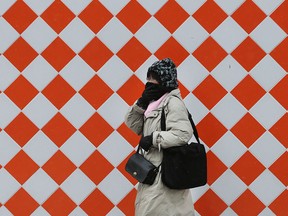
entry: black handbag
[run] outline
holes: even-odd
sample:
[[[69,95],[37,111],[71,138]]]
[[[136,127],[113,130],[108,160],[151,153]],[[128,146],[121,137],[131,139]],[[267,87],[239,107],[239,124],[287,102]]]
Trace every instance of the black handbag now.
[[[163,149],[163,159],[162,163],[161,174],[162,182],[168,187],[172,189],[186,189],[193,188],[205,185],[207,182],[207,162],[206,153],[204,145],[200,143],[198,133],[196,127],[188,110],[188,117],[193,128],[194,132],[193,132],[197,142],[192,142],[189,144]],[[166,131],[166,119],[163,107],[161,117],[161,130]]]
[[[138,181],[144,184],[152,185],[154,182],[159,170],[159,167],[157,167],[154,165],[149,161],[141,154],[139,153],[140,149],[139,145],[137,151],[137,152],[132,155],[128,160],[125,166],[125,170],[133,177]]]

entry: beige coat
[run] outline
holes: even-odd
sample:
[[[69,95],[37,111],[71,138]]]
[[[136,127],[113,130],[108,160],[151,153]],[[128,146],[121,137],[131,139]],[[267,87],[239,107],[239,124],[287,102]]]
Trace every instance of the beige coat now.
[[[145,157],[158,167],[162,160],[162,148],[185,144],[192,138],[193,130],[189,121],[187,111],[181,97],[179,89],[176,89],[169,93],[167,97],[162,101],[157,109],[151,112],[147,118],[144,115],[144,110],[143,110],[135,104],[130,108],[125,118],[125,122],[129,128],[139,135],[142,134],[142,127],[143,129],[143,136],[151,135],[153,131],[153,145],[147,154],[145,152]],[[147,185],[139,183],[137,195],[135,203],[135,216],[194,216],[194,209],[192,200],[190,190],[173,190],[166,187],[162,182],[160,172],[159,172],[153,185]],[[161,112],[163,105],[166,116],[166,131],[161,131],[160,118],[161,120]]]

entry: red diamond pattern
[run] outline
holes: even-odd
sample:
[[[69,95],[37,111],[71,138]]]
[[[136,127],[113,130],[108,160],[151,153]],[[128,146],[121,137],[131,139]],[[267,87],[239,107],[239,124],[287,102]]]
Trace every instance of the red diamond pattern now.
[[[126,215],[132,215],[130,216],[134,215],[135,210],[134,203],[135,198],[136,200],[136,196],[137,192],[136,189],[133,189],[121,202],[117,205],[120,210]]]
[[[288,110],[288,99],[287,95],[288,83],[288,77],[287,75],[276,85],[275,86],[270,92],[271,95],[287,110]]]
[[[286,37],[271,53],[270,55],[275,59],[275,61],[283,67],[286,72],[288,71],[287,54],[288,56],[288,38]]]
[[[288,184],[288,168],[287,170],[288,162],[288,152],[285,152],[282,156],[275,161],[269,168],[273,173],[283,184],[287,186]]]
[[[281,216],[285,216],[287,214],[288,210],[287,200],[288,198],[288,190],[285,190],[269,207],[273,212],[274,213],[277,215]]]
[[[207,154],[207,160],[208,174],[207,172],[208,178],[208,184],[211,185],[227,170],[227,168],[224,164],[215,154],[210,151]]]
[[[286,22],[288,18],[288,12],[287,14],[288,7],[288,3],[287,1],[283,1],[283,2],[270,16],[278,25],[279,26],[288,34],[288,23]]]
[[[287,148],[288,150],[288,136],[287,132],[288,122],[288,115],[286,111],[286,114],[279,120],[273,125],[269,131]]]

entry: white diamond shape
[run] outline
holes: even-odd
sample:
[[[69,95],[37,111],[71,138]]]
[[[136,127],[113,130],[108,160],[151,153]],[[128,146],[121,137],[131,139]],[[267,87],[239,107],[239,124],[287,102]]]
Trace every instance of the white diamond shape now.
[[[198,201],[210,188],[208,184],[207,184],[204,186],[193,188],[190,190],[191,194],[192,194],[193,200],[194,203]]]
[[[229,15],[230,15],[238,9],[244,2],[244,0],[235,0],[231,1],[223,0],[215,0],[216,3]]]
[[[216,104],[211,111],[211,112],[227,129],[231,129],[247,112],[247,111],[239,101],[229,93],[228,93]]]
[[[194,14],[206,1],[207,0],[176,0],[177,3],[185,10],[186,10],[186,12],[190,14]]]
[[[222,174],[215,182],[211,187],[216,194],[228,205],[231,205],[247,188],[246,184],[233,172],[230,170],[228,170]]]
[[[173,36],[185,49],[191,53],[197,49],[207,38],[209,35],[207,31],[192,17],[189,17],[173,34]]]
[[[190,93],[185,97],[184,101],[187,108],[191,114],[193,118],[194,123],[197,124],[209,113],[209,110],[203,105],[199,99],[192,94]]]
[[[50,214],[41,206],[40,206],[30,215],[33,216],[50,216]]]
[[[64,42],[76,53],[79,53],[92,39],[95,35],[80,19],[76,17],[77,18],[73,19],[65,29],[61,31],[60,35],[59,35]]]
[[[5,166],[21,149],[19,145],[4,131],[2,130],[0,133],[0,164],[1,166]]]
[[[263,88],[268,92],[269,91],[286,75],[286,71],[269,55],[266,55],[250,72],[250,73],[254,80],[258,82],[261,86]]]
[[[1,206],[0,209],[0,215],[3,216],[13,216],[13,215],[5,206]]]
[[[278,216],[272,212],[267,206],[258,216]]]
[[[279,104],[277,100],[268,93],[267,92],[250,110],[250,112],[257,121],[268,130],[269,129],[286,113],[286,110]]]
[[[269,17],[268,17],[262,21],[254,30],[250,35],[250,36],[266,53],[270,53],[271,51],[275,49],[275,47],[288,35]]]
[[[0,91],[3,91],[19,76],[20,72],[12,65],[10,61],[6,59],[3,55],[0,55],[0,78],[1,76],[0,83]]]
[[[270,167],[286,150],[286,149],[270,132],[266,132],[250,147],[249,151],[266,167]]]
[[[275,177],[267,168],[249,187],[250,189],[258,198],[260,200],[267,206],[268,206],[272,203],[271,202],[275,200],[286,188],[280,181],[280,180]]]
[[[79,15],[79,13],[85,9],[91,2],[93,0],[84,0],[80,1],[68,0],[62,0],[62,1],[75,15]]]
[[[132,184],[116,169],[115,169],[102,181],[101,182],[98,187],[101,192],[114,204],[117,205],[130,191],[134,188]],[[118,186],[121,185],[121,187]]]
[[[225,135],[212,146],[211,150],[227,167],[231,167],[247,150],[247,148],[232,134],[229,130]]]
[[[125,215],[119,208],[115,206],[107,215],[108,216],[125,216]]]
[[[177,73],[179,81],[190,91],[194,90],[209,74],[209,73],[205,67],[201,64],[199,62],[194,56],[190,55],[181,63],[183,64],[179,65],[177,69],[178,73]]]
[[[53,180],[46,172],[41,169],[39,169],[27,180],[23,186],[23,187],[39,204],[43,203],[55,192],[58,187],[58,185]]]
[[[77,55],[61,70],[59,74],[77,91],[79,91],[95,74],[94,70],[81,58]]]
[[[224,212],[222,212],[220,216],[239,216],[229,207],[227,208],[226,209]]]
[[[1,31],[0,38],[0,53],[4,53],[15,41],[19,36],[19,34],[6,20],[2,17],[0,17],[0,27]]]
[[[152,17],[136,32],[135,36],[151,53],[155,53],[168,39],[171,35],[167,29],[156,19],[156,18]]]
[[[115,53],[116,53],[132,38],[133,34],[115,17],[114,17],[98,32],[97,36],[109,49]]]
[[[123,123],[125,114],[126,114],[129,107],[127,104],[118,94],[114,93],[97,111],[114,129],[116,129]]]
[[[158,57],[157,59],[154,55],[152,55],[136,70],[135,75],[144,83],[148,82],[147,81],[147,71],[150,66],[155,62],[158,61]]]
[[[152,15],[153,15],[162,7],[163,7],[164,4],[166,4],[167,0],[160,0],[156,1],[152,0],[138,0],[138,1],[143,7],[144,8]]]
[[[24,0],[24,1],[39,17],[54,1],[52,0],[47,0],[43,1],[35,0]]]
[[[40,54],[32,63],[28,65],[22,73],[23,76],[32,84],[36,87],[38,91],[42,91],[57,75],[58,73]]]
[[[78,205],[83,202],[86,197],[96,188],[96,185],[80,170],[78,169],[75,171],[62,183],[61,188],[74,202]]]
[[[4,128],[19,114],[21,110],[3,93],[4,94],[0,94],[0,105],[1,103],[0,110],[0,128]]]
[[[89,216],[78,206],[68,215],[71,216]]]
[[[254,3],[261,9],[267,14],[265,15],[270,15],[274,10],[284,2],[284,0],[272,0],[274,1],[268,0],[253,0]]]
[[[76,131],[61,147],[61,151],[78,167],[95,151],[95,147],[83,134],[78,131]]]
[[[246,70],[232,57],[229,54],[224,60],[220,62],[220,63],[211,73],[214,78],[228,91],[231,91],[236,85],[240,83],[240,82],[247,74]]]
[[[107,10],[109,10],[113,15],[117,15],[126,5],[129,1],[130,0],[116,0],[118,1],[112,0],[99,0],[99,2],[101,2],[103,6],[105,6]]]
[[[58,111],[52,103],[44,96],[40,93],[24,108],[23,112],[38,128],[42,128],[45,124],[53,118],[53,117]]]
[[[231,53],[247,36],[248,34],[239,26],[237,22],[236,22],[230,17],[229,17],[225,20],[213,31],[212,36],[217,42],[227,53]]]
[[[1,16],[17,1],[15,0],[1,0],[0,9],[0,16]]]
[[[24,147],[23,149],[33,160],[36,163],[40,166],[41,166],[47,162],[58,149],[58,147],[41,131],[39,131]]]
[[[0,192],[1,190],[0,197],[0,203],[6,203],[21,187],[21,186],[10,174],[7,170],[3,168],[1,169],[0,170]]]
[[[116,131],[114,131],[98,148],[99,152],[115,167],[116,167],[132,152],[134,148]]]
[[[30,45],[33,49],[34,49],[39,53],[43,52],[51,43],[57,36],[57,34],[42,18],[38,17],[21,35]]]
[[[76,128],[78,129],[79,128],[95,113],[95,109],[79,94],[77,93],[64,105],[66,106],[62,107],[60,111],[63,116]]]
[[[133,74],[131,70],[118,56],[114,55],[97,73],[102,80],[107,84],[108,84],[110,88],[116,92]]]

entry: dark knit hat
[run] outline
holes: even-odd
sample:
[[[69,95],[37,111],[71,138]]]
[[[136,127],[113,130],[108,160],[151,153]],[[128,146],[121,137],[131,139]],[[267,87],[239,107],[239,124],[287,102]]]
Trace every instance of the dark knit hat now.
[[[160,85],[170,88],[178,88],[177,73],[176,65],[174,63],[170,58],[165,58],[165,59],[154,62],[148,69],[147,76],[148,79],[151,76],[158,81]]]

